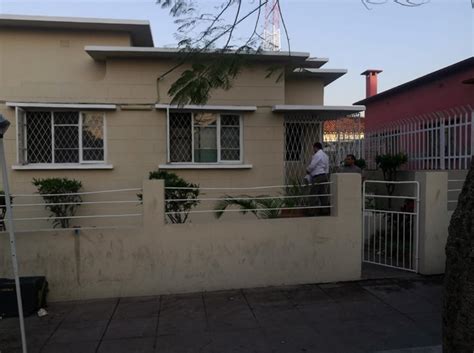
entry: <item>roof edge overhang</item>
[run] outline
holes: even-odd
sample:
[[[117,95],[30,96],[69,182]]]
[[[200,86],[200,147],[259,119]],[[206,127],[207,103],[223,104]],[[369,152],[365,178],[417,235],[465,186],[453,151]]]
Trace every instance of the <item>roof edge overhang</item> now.
[[[167,104],[155,104],[155,108],[159,110],[168,109],[174,110],[178,109],[181,110],[204,111],[226,111],[247,112],[254,112],[257,110],[257,106],[250,106],[228,105],[186,105],[182,106]]]
[[[445,76],[459,71],[468,68],[474,68],[474,55],[468,58],[453,64],[432,72],[409,81],[381,92],[375,95],[365,98],[354,103],[358,105],[364,105],[370,103],[397,93],[403,92],[403,90],[408,89],[422,85],[426,83],[431,82]]]
[[[6,106],[12,108],[38,108],[61,109],[75,109],[96,110],[94,109],[103,110],[117,110],[117,104],[83,103],[56,103],[34,102],[5,102]]]
[[[176,48],[142,47],[106,46],[85,46],[84,50],[95,60],[102,61],[114,58],[132,58],[169,59],[180,58],[189,52]],[[315,59],[308,60],[310,54],[305,52],[276,52],[265,51],[261,52],[251,52],[238,54],[255,61],[267,61],[287,63],[293,63],[298,66],[305,66],[305,64],[314,65],[322,65],[328,61],[325,59],[318,61]],[[223,55],[235,55],[235,51],[222,52],[218,50],[210,50],[204,52],[193,54],[204,57],[217,57]]]
[[[149,21],[143,20],[128,20],[100,18],[67,17],[39,16],[13,15],[0,15],[0,28],[5,27],[13,28],[58,29],[80,30],[103,31],[122,32],[130,33],[133,45],[140,47],[154,47],[153,39]]]
[[[311,68],[297,68],[287,75],[289,77],[300,77],[315,78],[319,78],[323,80],[324,86],[326,86],[343,76],[348,72],[346,69],[323,69],[315,68],[317,69]]]
[[[309,114],[314,115],[317,119],[322,120],[328,120],[341,118],[350,115],[359,113],[365,111],[365,106],[360,105],[346,106],[339,106],[317,105],[276,105],[272,107],[272,111],[276,113],[295,114]]]

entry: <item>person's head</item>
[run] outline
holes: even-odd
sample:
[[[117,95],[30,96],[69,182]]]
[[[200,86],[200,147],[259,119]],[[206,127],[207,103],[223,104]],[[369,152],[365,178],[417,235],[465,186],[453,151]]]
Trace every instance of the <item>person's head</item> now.
[[[313,144],[313,149],[315,153],[318,152],[318,151],[323,149],[323,147],[321,143],[319,142],[317,142]]]
[[[355,165],[356,159],[356,157],[352,154],[348,154],[345,159],[344,161],[344,165],[347,166],[351,166]]]

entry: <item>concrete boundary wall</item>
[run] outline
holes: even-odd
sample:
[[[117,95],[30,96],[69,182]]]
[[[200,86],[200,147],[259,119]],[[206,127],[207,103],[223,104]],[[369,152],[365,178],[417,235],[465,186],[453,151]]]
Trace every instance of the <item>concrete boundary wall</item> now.
[[[251,287],[358,280],[361,274],[361,219],[360,176],[355,174],[334,174],[332,178],[332,202],[333,206],[332,215],[325,217],[289,218],[258,220],[251,217],[243,221],[228,221],[222,220],[196,224],[164,224],[164,186],[162,181],[145,181],[143,185],[144,204],[143,226],[135,229],[109,230],[82,230],[76,235],[71,232],[54,232],[20,233],[16,236],[20,272],[21,276],[46,275],[50,285],[50,301],[62,300],[166,294]],[[10,255],[7,234],[0,234],[0,277],[11,277]]]

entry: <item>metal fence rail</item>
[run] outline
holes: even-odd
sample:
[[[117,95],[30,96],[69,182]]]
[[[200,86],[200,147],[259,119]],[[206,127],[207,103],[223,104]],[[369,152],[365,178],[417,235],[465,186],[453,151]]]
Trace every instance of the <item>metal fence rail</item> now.
[[[364,150],[365,158],[369,169],[376,169],[375,156],[382,154],[407,153],[408,157],[407,169],[412,170],[455,170],[468,169],[474,150],[474,111],[472,107],[467,106],[413,117],[388,124],[384,128],[366,131],[365,135]]]
[[[448,182],[448,210],[453,210],[456,208],[458,201],[459,196],[462,190],[462,187],[465,181],[464,179],[449,179]]]
[[[12,205],[13,215],[12,219],[17,232],[46,231],[58,231],[86,229],[118,229],[135,227],[141,223],[142,211],[141,202],[136,192],[142,192],[142,188],[127,188],[125,189],[88,191],[75,193],[49,194],[41,194],[37,193],[12,195],[13,201]],[[50,207],[79,206],[74,215],[51,213]],[[59,227],[53,222],[66,219],[71,222],[70,227],[64,228]],[[6,230],[5,225],[8,219],[5,217],[0,223],[0,232]],[[44,199],[39,202],[38,197],[44,197],[48,197],[48,202]],[[85,197],[85,200],[78,201],[77,196]],[[54,202],[56,196],[59,202]],[[73,198],[68,200],[69,195]]]
[[[291,194],[287,194],[287,190],[296,187],[292,184],[282,185],[254,186],[238,187],[165,187],[165,215],[169,217],[175,215],[210,214],[215,215],[219,213],[236,213],[240,212],[251,213],[272,211],[270,218],[284,216],[281,211],[308,211],[308,214],[298,216],[311,216],[311,210],[325,209],[329,211],[332,207],[330,199],[332,195],[329,190],[330,186],[334,182],[325,182],[317,184],[326,188],[328,192],[320,193],[315,193],[311,185],[298,185],[298,195]],[[173,197],[176,190],[189,191],[199,191],[204,197],[200,196],[193,198],[187,198]],[[196,209],[180,210],[172,210],[173,206],[178,209],[180,204],[185,204],[191,202],[202,203]],[[225,209],[216,209],[216,204],[222,201],[236,202]],[[247,202],[254,202],[255,207],[239,207]],[[253,195],[255,192],[268,191],[272,195]],[[212,197],[205,196],[211,192]],[[240,194],[246,192],[251,194]]]
[[[418,242],[419,220],[419,184],[415,181],[389,182],[382,181],[365,181],[363,185],[363,231],[362,254],[363,262],[416,272],[418,271]],[[388,183],[413,187],[414,191],[412,195],[401,195],[371,194],[367,192],[367,185],[372,184],[390,184]],[[398,204],[394,206],[388,200],[404,201],[403,205]],[[373,201],[378,198],[385,202],[381,205]]]

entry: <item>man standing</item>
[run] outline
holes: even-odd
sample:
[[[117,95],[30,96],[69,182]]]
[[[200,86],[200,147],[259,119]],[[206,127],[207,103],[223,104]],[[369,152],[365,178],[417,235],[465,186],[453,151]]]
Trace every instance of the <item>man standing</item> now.
[[[329,181],[328,177],[329,171],[329,159],[327,155],[323,150],[322,145],[319,141],[313,144],[314,154],[311,161],[306,170],[312,184],[311,191],[311,195],[321,195],[328,194],[329,188],[327,182]],[[328,196],[320,196],[318,197],[312,197],[311,205],[318,205],[319,200],[319,206],[329,206],[329,200]],[[322,215],[329,215],[329,208],[318,208],[314,213]]]
[[[340,168],[338,172],[341,173],[357,173],[362,174],[362,170],[357,166],[355,165],[356,159],[356,157],[352,154],[348,154],[345,159],[344,161],[344,165]]]

